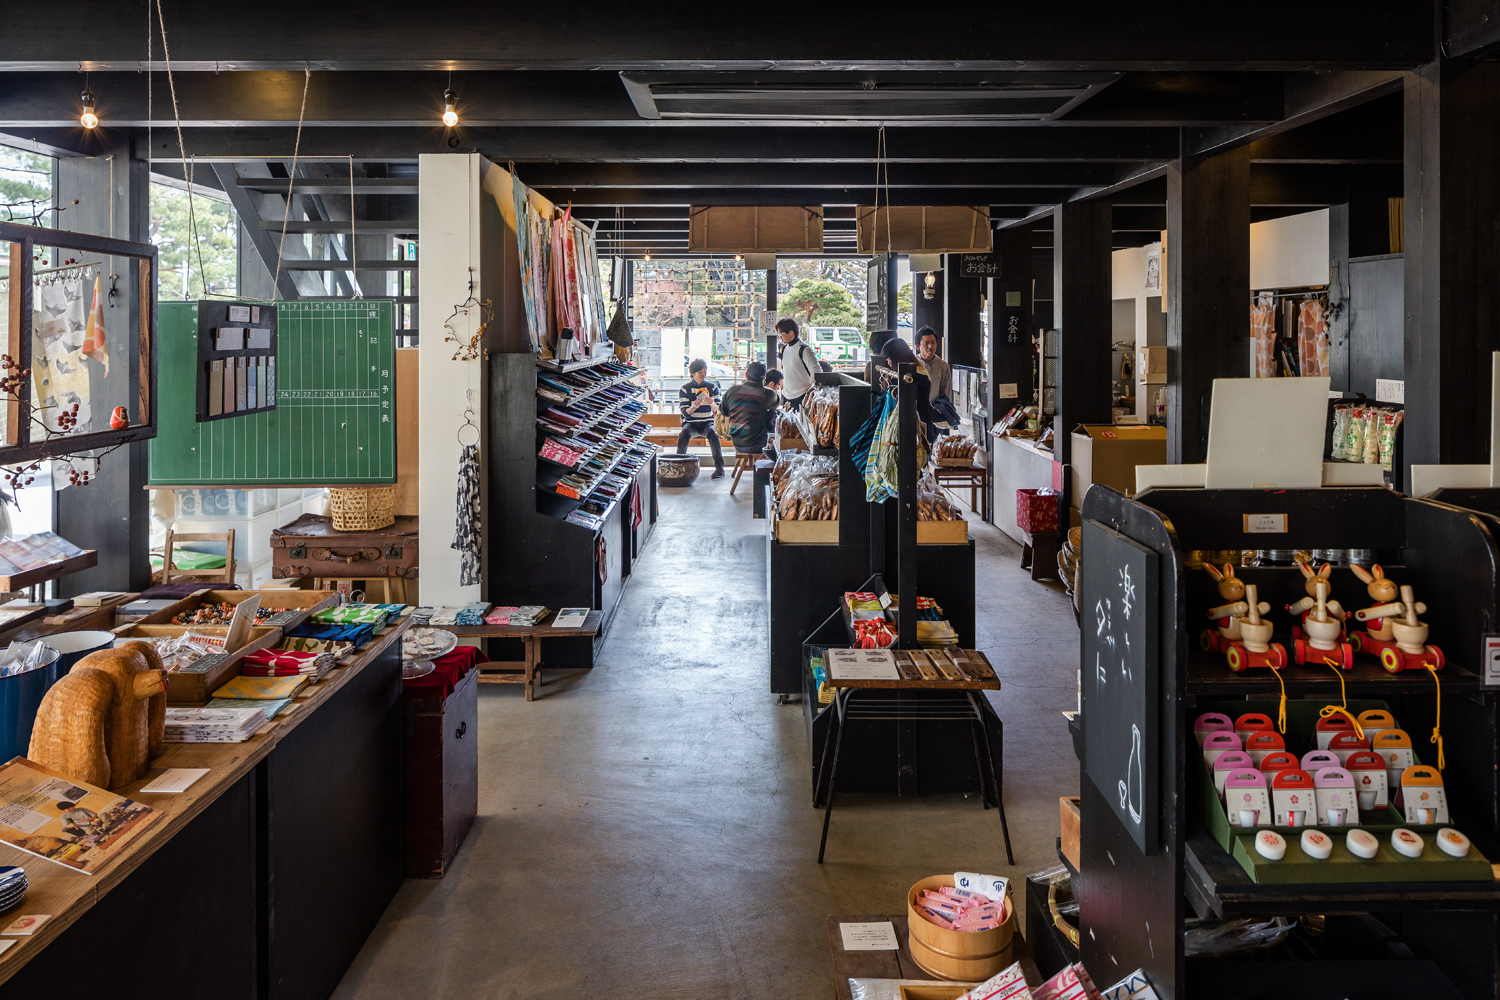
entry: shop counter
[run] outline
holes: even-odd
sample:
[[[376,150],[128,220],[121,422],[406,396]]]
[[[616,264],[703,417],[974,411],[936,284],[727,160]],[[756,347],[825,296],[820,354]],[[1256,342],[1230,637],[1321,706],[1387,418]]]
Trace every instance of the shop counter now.
[[[0,864],[23,866],[31,883],[26,900],[6,915],[47,914],[53,918],[0,955],[0,979],[8,996],[54,992],[65,981],[70,992],[112,995],[147,992],[158,998],[325,997],[333,990],[401,882],[401,793],[400,638],[410,623],[404,618],[388,628],[344,667],[336,668],[251,739],[239,744],[167,744],[146,775],[119,792],[157,808],[164,815],[97,874],[86,875],[1,844]],[[144,795],[137,791],[167,768],[209,768],[185,793]]]
[[[1054,455],[1051,450],[1037,447],[1034,441],[1010,437],[994,438],[989,453],[990,474],[994,490],[993,523],[1012,539],[1021,545],[1029,544],[1029,539],[1016,522],[1016,490],[1052,488]]]

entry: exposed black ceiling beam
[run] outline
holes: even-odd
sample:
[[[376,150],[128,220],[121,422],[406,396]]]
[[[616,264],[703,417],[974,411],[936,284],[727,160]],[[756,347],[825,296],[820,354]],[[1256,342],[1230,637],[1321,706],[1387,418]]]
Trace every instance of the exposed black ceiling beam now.
[[[182,70],[313,69],[609,69],[701,68],[706,69],[1285,69],[1327,66],[1414,66],[1434,58],[1434,9],[1430,0],[1330,0],[1312,7],[1298,0],[1221,0],[1185,11],[1178,5],[1090,5],[1085,12],[1066,4],[938,5],[921,10],[922,20],[881,16],[866,4],[825,4],[803,11],[796,31],[782,18],[748,17],[742,9],[675,0],[648,6],[581,4],[462,6],[415,9],[395,23],[380,6],[349,0],[327,0],[311,20],[305,2],[264,0],[252,10],[197,3],[175,3],[166,19],[176,67]],[[137,70],[145,56],[140,11],[135,4],[101,4],[70,12],[69,5],[11,4],[0,40],[0,69]],[[68,20],[87,25],[87,31],[58,30]]]
[[[1350,167],[1340,165],[1268,164],[1252,164],[1250,174],[1250,200],[1252,206],[1306,206],[1310,208],[1322,207],[1348,201]]]
[[[1166,213],[1165,206],[1113,206],[1112,211],[1112,229],[1116,231],[1160,231],[1166,228]]]
[[[594,206],[667,205],[850,205],[873,204],[874,187],[841,189],[823,188],[680,188],[676,189],[592,188],[585,189],[547,188],[538,186],[536,190],[558,205],[574,204]],[[992,187],[923,189],[891,188],[890,203],[896,205],[1031,205],[1062,202],[1072,193],[1073,188],[1010,188]],[[880,202],[885,203],[885,192],[882,188]]]
[[[575,189],[621,187],[664,189],[708,187],[811,188],[870,189],[877,179],[874,165],[755,163],[719,164],[560,164],[531,164],[521,172],[526,183],[532,187]],[[1072,187],[1113,181],[1116,174],[1113,164],[996,164],[949,163],[893,165],[881,179],[881,188],[970,188],[979,186],[1030,187]]]
[[[1171,124],[1184,126],[1236,123],[1270,123],[1282,119],[1284,110],[1283,73],[1220,72],[1178,73],[1141,72],[1129,73],[1064,116],[1064,121],[1114,122],[1118,124]]]
[[[1444,51],[1449,59],[1493,55],[1496,47],[1500,47],[1500,14],[1493,0],[1447,0],[1444,4]]]
[[[1248,144],[1248,152],[1252,162],[1365,163],[1401,163],[1403,159],[1403,94],[1393,93],[1352,108]]]
[[[521,127],[498,129],[467,128],[462,125],[450,136],[440,128],[328,128],[304,130],[300,147],[301,156],[398,160],[425,153],[480,152],[499,161],[527,162],[711,162],[734,161],[781,162],[875,162],[878,132],[874,127],[835,129],[788,127],[660,126],[654,129]],[[953,161],[984,162],[1132,162],[1164,160],[1180,154],[1179,133],[1176,128],[1065,127],[1030,125],[1023,127],[887,128],[887,157],[892,164]],[[251,159],[272,156],[290,159],[296,140],[296,127],[184,129],[188,156]],[[45,143],[86,152],[84,129],[5,129],[12,134],[37,137]],[[179,155],[175,132],[157,132],[153,138],[151,158],[170,158]]]
[[[1338,72],[1288,74],[1285,79],[1285,109],[1281,121],[1261,126],[1219,126],[1187,130],[1183,151],[1189,156],[1207,156],[1234,148],[1312,123],[1367,102],[1402,90],[1403,73],[1381,70],[1349,70]]]

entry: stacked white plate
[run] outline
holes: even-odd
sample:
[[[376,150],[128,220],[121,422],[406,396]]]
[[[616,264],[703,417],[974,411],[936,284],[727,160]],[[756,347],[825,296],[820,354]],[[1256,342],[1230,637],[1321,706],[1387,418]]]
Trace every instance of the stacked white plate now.
[[[16,866],[0,866],[0,911],[5,911],[21,902],[25,897],[28,886],[28,882],[23,869]]]

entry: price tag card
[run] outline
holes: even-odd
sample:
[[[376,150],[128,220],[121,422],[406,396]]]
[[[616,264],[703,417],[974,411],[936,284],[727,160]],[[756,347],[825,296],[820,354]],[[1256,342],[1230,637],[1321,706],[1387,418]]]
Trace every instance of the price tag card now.
[[[956,888],[981,893],[997,903],[1004,899],[1008,888],[1008,879],[1004,877],[968,872],[956,872],[954,876]]]
[[[881,922],[839,923],[844,951],[854,951],[898,950],[899,945],[892,922],[887,921]]]
[[[829,649],[827,655],[830,680],[900,680],[900,675],[896,667],[893,654],[887,649],[868,650],[864,649]]]
[[[1488,634],[1482,636],[1481,673],[1481,687],[1486,688],[1500,688],[1500,635]]]

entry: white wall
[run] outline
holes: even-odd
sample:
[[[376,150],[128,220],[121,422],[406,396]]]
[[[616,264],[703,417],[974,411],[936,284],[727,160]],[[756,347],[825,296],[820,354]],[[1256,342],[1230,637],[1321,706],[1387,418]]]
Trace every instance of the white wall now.
[[[1327,284],[1329,280],[1329,213],[1326,208],[1314,211],[1251,224],[1250,229],[1250,288],[1254,290]]]
[[[444,342],[444,326],[455,306],[468,298],[471,267],[477,299],[486,297],[479,285],[480,255],[480,188],[481,160],[480,154],[425,154],[419,159],[419,286],[420,414],[419,499],[422,525],[420,555],[422,602],[431,606],[452,606],[479,600],[480,586],[459,587],[459,553],[452,548],[457,499],[459,445],[456,437],[468,401],[465,390],[473,390],[474,408],[479,411],[481,361],[453,361],[454,344]],[[481,322],[476,309],[468,317],[458,316],[450,324],[465,341]]]
[[[1160,242],[1145,247],[1124,249],[1113,252],[1111,256],[1112,274],[1112,300],[1135,299],[1135,334],[1137,344],[1144,344],[1147,330],[1147,298],[1161,295],[1160,289],[1149,290],[1145,288],[1147,259],[1150,252],[1160,252]],[[1148,388],[1137,381],[1136,390],[1136,414],[1144,419],[1150,404]]]

